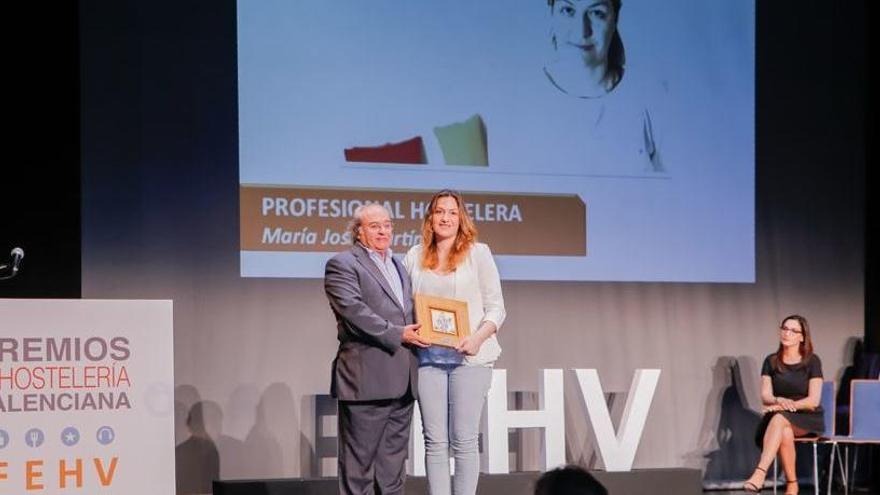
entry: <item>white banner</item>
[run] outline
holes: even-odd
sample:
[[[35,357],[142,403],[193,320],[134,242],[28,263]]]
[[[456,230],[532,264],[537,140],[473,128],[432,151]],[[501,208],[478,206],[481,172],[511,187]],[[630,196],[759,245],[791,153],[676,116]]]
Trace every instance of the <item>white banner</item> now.
[[[105,493],[134,495],[173,494],[175,489],[173,401],[172,301],[32,300],[0,299],[0,493],[30,494]]]

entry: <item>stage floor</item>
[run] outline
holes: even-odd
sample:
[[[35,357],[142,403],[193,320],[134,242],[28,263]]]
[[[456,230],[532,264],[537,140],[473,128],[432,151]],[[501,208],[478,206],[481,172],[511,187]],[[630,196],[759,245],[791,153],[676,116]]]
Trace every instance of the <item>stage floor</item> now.
[[[613,494],[640,495],[695,495],[702,494],[701,471],[694,469],[674,468],[672,469],[648,469],[617,473],[597,471],[591,473]],[[332,495],[337,493],[337,478],[323,478],[321,479],[289,479],[218,481],[213,483],[213,495]],[[535,480],[540,476],[540,472],[521,472],[502,475],[481,475],[479,489],[480,495],[532,495]],[[406,484],[406,493],[416,495],[427,494],[426,478],[408,477]]]

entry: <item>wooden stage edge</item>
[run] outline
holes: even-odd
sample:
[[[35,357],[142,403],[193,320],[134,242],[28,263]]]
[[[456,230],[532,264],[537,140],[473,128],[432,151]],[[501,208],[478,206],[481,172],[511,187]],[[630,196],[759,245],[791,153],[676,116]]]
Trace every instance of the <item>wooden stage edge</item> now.
[[[702,472],[696,469],[676,468],[666,469],[642,469],[625,472],[590,471],[608,490],[610,495],[655,495],[659,493],[673,495],[702,495]],[[213,486],[213,495],[333,495],[338,493],[337,478],[320,478],[318,479],[278,479],[214,481]],[[507,474],[481,474],[478,491],[482,495],[532,495],[535,481],[542,474],[538,472],[519,472]],[[408,477],[406,483],[406,493],[416,495],[427,494],[426,478],[422,477]]]

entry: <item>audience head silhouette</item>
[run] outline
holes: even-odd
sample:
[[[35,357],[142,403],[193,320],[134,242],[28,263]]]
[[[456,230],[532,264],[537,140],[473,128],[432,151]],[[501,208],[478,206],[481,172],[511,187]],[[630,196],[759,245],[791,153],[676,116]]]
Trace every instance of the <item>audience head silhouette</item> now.
[[[608,492],[603,485],[584,469],[578,466],[567,466],[546,472],[537,480],[534,493],[536,495],[608,495]]]

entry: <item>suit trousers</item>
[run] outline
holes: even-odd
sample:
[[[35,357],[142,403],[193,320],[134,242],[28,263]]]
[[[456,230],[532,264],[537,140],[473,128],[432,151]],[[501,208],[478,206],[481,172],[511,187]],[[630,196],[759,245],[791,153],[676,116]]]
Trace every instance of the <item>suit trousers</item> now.
[[[378,494],[404,494],[405,467],[408,451],[414,400],[408,392],[404,398],[372,401],[338,401],[338,440],[339,444],[338,461],[339,493],[349,495]]]

